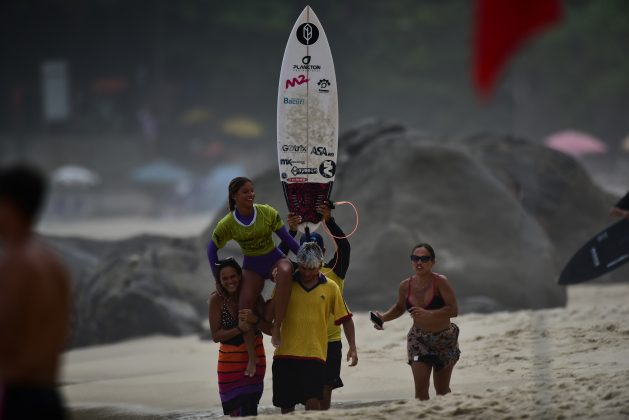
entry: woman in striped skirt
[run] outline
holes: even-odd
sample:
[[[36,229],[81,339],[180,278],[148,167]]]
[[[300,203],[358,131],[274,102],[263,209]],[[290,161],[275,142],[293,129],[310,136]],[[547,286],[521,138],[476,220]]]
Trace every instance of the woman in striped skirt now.
[[[263,391],[263,383],[266,367],[266,359],[260,329],[269,334],[271,325],[264,318],[264,301],[260,296],[256,305],[256,311],[245,309],[238,311],[238,300],[242,276],[242,270],[239,264],[232,258],[228,258],[217,263],[218,279],[215,292],[210,296],[209,309],[209,319],[213,340],[220,343],[217,372],[219,387],[219,392],[223,409],[225,415],[238,416],[257,415],[257,407]],[[243,339],[243,333],[252,327],[256,328],[255,345],[257,360],[256,373],[252,376],[245,375],[248,359],[247,349]]]

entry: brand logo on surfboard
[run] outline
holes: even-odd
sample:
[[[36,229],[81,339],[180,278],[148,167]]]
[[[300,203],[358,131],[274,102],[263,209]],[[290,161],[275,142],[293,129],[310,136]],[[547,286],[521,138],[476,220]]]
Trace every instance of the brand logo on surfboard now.
[[[301,85],[310,81],[304,76],[305,75],[301,75],[285,81],[285,89],[288,89],[297,85]]]
[[[291,173],[296,176],[297,175],[317,174],[317,169],[315,168],[301,168],[293,166],[291,170]]]
[[[319,92],[329,92],[329,90],[328,88],[331,84],[329,80],[325,79],[320,79],[317,83],[317,84],[319,87]]]
[[[293,71],[299,72],[304,71],[309,71],[316,72],[320,71],[322,66],[313,64],[314,65],[310,65],[311,60],[311,56],[307,55],[302,58],[302,65],[293,65]]]
[[[289,165],[291,166],[295,164],[305,164],[305,161],[298,161],[291,159],[280,159],[280,164],[283,165]]]
[[[283,145],[282,146],[282,151],[286,152],[301,153],[305,153],[308,151],[307,150],[306,146],[302,145],[294,145],[290,144],[286,145],[287,144]]]
[[[293,65],[293,71],[298,72],[304,72],[306,71],[317,72],[321,70],[321,65],[307,65],[303,64],[305,65]]]
[[[298,27],[296,34],[297,38],[299,42],[305,45],[313,45],[318,40],[319,36],[319,31],[317,27],[311,23],[308,22],[303,24]]]
[[[336,166],[335,162],[331,160],[324,160],[319,167],[319,172],[322,176],[326,178],[330,178],[334,177]]]
[[[312,155],[333,157],[335,155],[334,152],[328,152],[326,148],[327,147],[315,146],[311,150],[310,154]]]
[[[284,97],[284,104],[291,105],[302,105],[305,103],[305,99],[301,98],[294,98]]]

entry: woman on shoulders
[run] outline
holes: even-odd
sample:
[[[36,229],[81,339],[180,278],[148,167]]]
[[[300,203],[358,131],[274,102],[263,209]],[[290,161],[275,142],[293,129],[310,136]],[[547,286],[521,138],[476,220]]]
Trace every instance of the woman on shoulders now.
[[[460,354],[458,343],[459,327],[449,320],[458,315],[458,306],[455,294],[446,277],[432,271],[435,261],[435,251],[428,243],[420,243],[413,248],[410,258],[414,274],[400,283],[397,302],[386,312],[375,314],[385,323],[401,316],[404,312],[409,311],[414,323],[407,336],[407,346],[408,362],[411,367],[415,384],[415,398],[422,400],[429,399],[429,388],[431,372],[437,395],[444,395],[450,392],[450,381],[454,365],[458,361]],[[383,329],[375,324],[375,329]]]
[[[218,279],[216,286],[216,291],[211,294],[209,305],[209,320],[213,341],[220,342],[217,371],[219,394],[225,415],[240,416],[257,415],[257,407],[263,391],[263,383],[266,367],[266,359],[260,329],[270,334],[270,325],[262,315],[264,311],[264,302],[260,296],[257,302],[255,312],[248,309],[238,311],[238,304],[242,275],[241,266],[232,258],[218,261],[217,266]],[[248,362],[248,357],[243,335],[250,325],[254,325],[253,332],[255,336],[255,349],[258,361],[254,376],[244,375]]]
[[[244,256],[243,261],[242,288],[239,298],[239,309],[253,309],[263,288],[265,279],[272,279],[276,280],[274,322],[271,332],[273,346],[278,347],[281,341],[280,331],[290,296],[293,268],[285,254],[276,247],[273,240],[273,232],[296,254],[300,246],[290,235],[277,211],[272,206],[254,203],[256,194],[251,180],[244,177],[236,177],[228,185],[228,199],[230,212],[217,223],[207,250],[209,262],[215,278],[218,279],[215,264],[218,260],[218,250],[224,247],[228,241],[235,240],[240,246]],[[256,360],[254,349],[253,334],[249,332],[244,334],[249,360],[245,374],[250,376],[255,373]]]

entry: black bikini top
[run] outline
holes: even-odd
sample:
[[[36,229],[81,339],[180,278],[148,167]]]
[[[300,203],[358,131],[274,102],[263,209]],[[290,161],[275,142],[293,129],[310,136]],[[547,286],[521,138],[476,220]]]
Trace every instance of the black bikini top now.
[[[440,309],[445,306],[445,302],[441,296],[436,293],[436,278],[434,278],[439,276],[432,272],[433,277],[432,280],[432,285],[433,291],[432,298],[428,305],[423,308],[429,310]],[[407,292],[406,303],[406,309],[409,310],[414,305],[410,302],[411,288],[411,278],[409,278],[409,284]]]
[[[232,315],[225,300],[223,300],[222,308],[221,313],[221,324],[222,328],[227,330],[235,328],[238,326],[238,322]],[[242,334],[236,336],[221,342],[224,344],[234,345],[238,346],[244,343],[244,340]]]

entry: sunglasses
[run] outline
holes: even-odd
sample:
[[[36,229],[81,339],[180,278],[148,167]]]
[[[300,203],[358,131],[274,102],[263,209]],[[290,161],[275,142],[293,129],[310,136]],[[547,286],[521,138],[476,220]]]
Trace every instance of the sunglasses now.
[[[432,260],[432,257],[430,256],[425,256],[411,255],[410,257],[411,261],[415,262],[419,262],[420,261],[424,263],[428,262]]]

